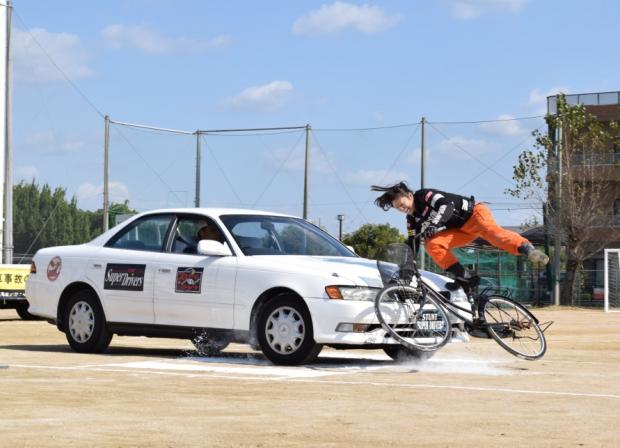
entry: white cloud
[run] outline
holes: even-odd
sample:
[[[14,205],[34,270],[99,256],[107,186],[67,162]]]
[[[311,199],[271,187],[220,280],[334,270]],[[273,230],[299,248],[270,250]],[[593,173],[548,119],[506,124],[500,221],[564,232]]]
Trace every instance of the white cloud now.
[[[334,35],[347,29],[353,29],[361,33],[370,34],[378,33],[395,26],[402,21],[402,15],[387,15],[379,6],[363,5],[356,5],[338,1],[330,5],[323,5],[317,10],[312,11],[296,20],[293,25],[293,33],[300,35],[315,36],[325,36]]]
[[[17,168],[14,173],[14,177],[18,182],[23,180],[28,182],[39,177],[40,173],[39,169],[37,167],[30,165],[18,167]]]
[[[46,130],[29,134],[24,141],[24,145],[27,150],[38,152],[44,154],[57,154],[76,153],[81,151],[87,146],[86,141],[79,138],[69,136],[57,136],[50,130]]]
[[[514,120],[515,116],[504,114],[497,116],[498,121],[483,123],[480,124],[480,129],[486,133],[507,136],[515,136],[523,133],[523,129],[519,125],[518,121]]]
[[[89,183],[82,183],[77,190],[77,196],[78,200],[91,202],[95,200],[102,201],[103,193],[103,184],[97,185],[99,186]],[[127,186],[121,182],[111,181],[109,184],[109,195],[110,201],[121,202],[129,198],[129,191]]]
[[[438,148],[439,152],[445,155],[448,155],[459,158],[467,158],[473,156],[477,157],[491,152],[495,148],[492,144],[483,140],[477,139],[470,139],[459,136],[454,136],[439,143]]]
[[[419,147],[410,152],[406,159],[407,162],[413,164],[421,164],[421,148]],[[428,163],[429,157],[429,152],[427,149],[426,154],[426,160]]]
[[[170,53],[174,52],[189,53],[201,53],[226,46],[230,44],[232,40],[230,36],[226,35],[220,35],[210,39],[197,39],[182,37],[168,37],[160,35],[158,32],[145,25],[130,25],[114,24],[106,27],[101,31],[104,41],[109,47],[118,49],[123,48],[131,48],[153,54]]]
[[[15,28],[12,33],[12,38],[14,65],[14,75],[16,81],[40,83],[65,80],[63,73],[72,80],[88,77],[92,75],[93,71],[88,65],[89,55],[78,36],[70,33],[53,33],[41,28],[37,28],[27,31]],[[55,63],[62,71],[56,68]]]
[[[363,186],[391,184],[408,179],[408,175],[404,172],[383,170],[360,170],[346,174],[345,178],[348,183],[355,185]]]
[[[488,13],[500,13],[507,12],[513,14],[518,14],[526,4],[527,0],[452,0],[452,16],[459,20],[471,20],[476,19]]]
[[[300,142],[295,149],[291,152],[290,147],[289,149],[283,148],[276,149],[265,155],[265,166],[267,171],[272,172],[276,169],[281,169],[288,172],[303,171],[304,167],[304,156],[300,147]]]
[[[535,110],[537,114],[547,114],[547,97],[563,93],[567,94],[570,93],[570,88],[562,86],[556,86],[558,87],[553,87],[544,92],[537,88],[533,89],[529,94],[527,103],[527,106],[531,107]]]
[[[271,151],[268,155],[266,161],[266,167],[271,173],[275,169],[281,169],[288,172],[298,172],[303,173],[305,166],[305,156],[303,146],[303,142],[299,142],[292,154],[290,148],[286,149],[282,148]],[[332,167],[336,168],[335,155],[329,152],[326,157],[323,152],[315,151],[311,154],[310,161],[310,165],[309,169],[312,174],[324,174],[333,173]]]
[[[275,80],[268,84],[250,87],[245,89],[237,95],[227,98],[225,102],[228,106],[235,108],[247,108],[265,110],[275,110],[284,106],[290,98],[294,90],[293,86],[290,82],[286,81]]]

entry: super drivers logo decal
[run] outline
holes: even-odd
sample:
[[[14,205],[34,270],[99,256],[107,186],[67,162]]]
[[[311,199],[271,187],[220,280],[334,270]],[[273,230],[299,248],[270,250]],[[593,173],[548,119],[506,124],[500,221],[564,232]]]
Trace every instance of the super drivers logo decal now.
[[[104,289],[114,290],[143,291],[145,270],[146,265],[142,264],[107,264],[104,280]]]
[[[48,280],[52,282],[56,280],[59,276],[61,271],[62,265],[62,259],[58,256],[54,256],[50,261],[47,268],[47,276]]]
[[[203,272],[203,268],[189,267],[181,267],[177,269],[175,292],[184,293],[201,293],[201,288]]]

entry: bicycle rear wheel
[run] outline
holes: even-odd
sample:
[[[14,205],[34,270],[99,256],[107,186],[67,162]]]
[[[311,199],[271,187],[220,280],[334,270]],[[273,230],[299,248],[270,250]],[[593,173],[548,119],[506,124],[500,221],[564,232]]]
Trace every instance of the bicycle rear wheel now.
[[[413,350],[434,351],[446,344],[450,336],[451,326],[448,316],[439,301],[432,296],[432,292],[424,285],[420,289],[409,286],[393,285],[385,288],[379,293],[375,301],[375,311],[378,319],[385,331],[395,340],[405,347]]]
[[[489,335],[503,348],[515,356],[528,360],[535,360],[540,358],[545,354],[547,346],[543,331],[539,327],[536,318],[523,306],[507,298],[499,296],[491,296],[486,299],[484,306],[484,315]]]

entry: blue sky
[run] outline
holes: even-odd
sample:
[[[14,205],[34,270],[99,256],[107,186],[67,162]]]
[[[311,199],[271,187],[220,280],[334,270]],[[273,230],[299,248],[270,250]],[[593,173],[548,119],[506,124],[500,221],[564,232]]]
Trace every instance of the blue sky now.
[[[419,122],[423,115],[432,123],[426,127],[428,158],[426,185],[487,200],[501,225],[517,225],[537,214],[535,201],[520,201],[503,194],[511,184],[512,168],[520,151],[531,146],[530,130],[544,125],[542,119],[458,124],[444,123],[543,116],[546,96],[561,91],[572,93],[620,90],[620,62],[615,53],[620,4],[611,0],[461,0],[365,2],[349,1],[208,1],[108,0],[104,2],[16,0],[14,23],[14,177],[67,188],[83,208],[101,208],[103,172],[103,113],[115,120],[183,130],[311,125],[313,129],[309,216],[336,233],[336,214],[345,214],[344,231],[352,231],[365,222],[394,224],[404,231],[404,217],[374,208],[368,185],[406,179],[417,189],[420,181],[420,130],[415,125],[366,131],[333,131],[329,129],[370,128]],[[202,204],[208,206],[244,206],[302,215],[304,135],[292,132],[274,135],[210,136],[203,137]],[[111,132],[111,200],[127,200],[139,210],[194,204],[194,136],[165,135],[113,125]]]

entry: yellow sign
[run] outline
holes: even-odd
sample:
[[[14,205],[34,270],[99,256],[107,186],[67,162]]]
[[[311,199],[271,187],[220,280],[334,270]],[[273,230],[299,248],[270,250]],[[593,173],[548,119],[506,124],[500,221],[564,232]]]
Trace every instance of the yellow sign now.
[[[25,291],[25,284],[26,280],[30,274],[30,265],[0,265],[0,291]]]

